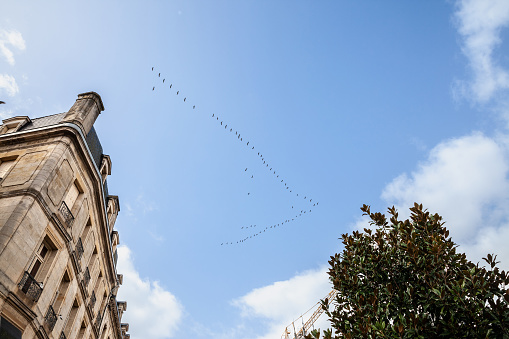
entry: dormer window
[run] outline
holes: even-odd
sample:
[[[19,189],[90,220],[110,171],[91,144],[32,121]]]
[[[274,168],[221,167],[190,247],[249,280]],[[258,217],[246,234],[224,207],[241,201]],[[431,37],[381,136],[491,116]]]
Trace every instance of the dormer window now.
[[[26,124],[32,121],[30,119],[28,116],[19,116],[17,117],[13,117],[8,119],[2,120],[3,125],[0,128],[0,134],[6,134],[13,133],[18,131]]]
[[[116,219],[117,216],[120,210],[118,196],[109,195],[107,198],[107,211],[106,209],[108,222],[111,230],[113,230]]]
[[[103,186],[108,175],[111,175],[111,166],[112,164],[109,155],[105,155],[103,154],[101,163],[100,172]]]

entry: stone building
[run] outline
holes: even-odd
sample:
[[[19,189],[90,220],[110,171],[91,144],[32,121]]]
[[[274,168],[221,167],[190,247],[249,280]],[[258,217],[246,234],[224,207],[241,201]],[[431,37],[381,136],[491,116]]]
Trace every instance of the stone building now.
[[[68,112],[32,119],[27,116],[19,116],[6,119],[0,127],[0,338],[86,338],[115,339],[128,338],[128,324],[120,323],[128,303],[116,300],[117,291],[122,282],[122,275],[116,273],[118,232],[113,229],[119,210],[119,197],[108,194],[107,177],[112,173],[110,156],[104,154],[93,125],[100,112],[104,110],[100,96],[93,92],[81,94]]]

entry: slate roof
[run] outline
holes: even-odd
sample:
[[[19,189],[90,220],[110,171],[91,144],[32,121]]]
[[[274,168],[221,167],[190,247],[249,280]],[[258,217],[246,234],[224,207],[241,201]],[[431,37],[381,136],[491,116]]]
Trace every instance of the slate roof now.
[[[62,112],[64,113],[60,113],[48,116],[32,119],[31,118],[31,122],[27,124],[20,129],[20,131],[23,131],[30,130],[38,128],[57,124],[61,122],[61,121],[64,117],[66,113],[67,112]]]

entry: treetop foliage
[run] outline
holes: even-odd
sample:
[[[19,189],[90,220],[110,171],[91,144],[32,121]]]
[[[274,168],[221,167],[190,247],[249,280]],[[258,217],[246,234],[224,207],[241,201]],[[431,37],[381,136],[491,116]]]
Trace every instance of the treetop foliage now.
[[[449,236],[449,231],[443,226],[442,217],[424,210],[422,205],[415,203],[411,210],[411,218],[400,222],[395,207],[388,208],[389,219],[382,213],[372,213],[366,204],[360,210],[371,219],[370,223],[375,229],[364,229],[364,232],[354,231],[351,235],[345,234],[341,237],[344,248],[342,252],[331,257],[329,275],[334,288],[339,292],[332,303],[334,309],[330,310],[328,300],[322,300],[322,306],[332,325],[332,329],[324,332],[326,338],[509,338],[509,273],[499,270],[495,255],[488,254],[486,258],[487,269],[467,260],[465,253],[457,253],[457,246]],[[319,338],[319,331],[315,331],[306,338]]]

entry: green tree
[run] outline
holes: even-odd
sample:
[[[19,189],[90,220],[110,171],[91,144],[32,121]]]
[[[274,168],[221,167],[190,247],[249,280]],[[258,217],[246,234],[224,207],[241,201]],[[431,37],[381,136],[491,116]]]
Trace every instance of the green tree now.
[[[498,270],[496,256],[489,254],[484,258],[487,268],[474,264],[467,259],[465,254],[456,252],[457,245],[449,238],[449,231],[444,227],[441,216],[429,213],[416,203],[411,209],[411,219],[403,221],[398,220],[398,214],[394,207],[388,209],[389,221],[383,213],[371,213],[369,206],[365,205],[360,209],[371,219],[370,224],[376,228],[342,235],[343,251],[331,257],[329,275],[335,289],[339,292],[329,309],[327,300],[322,300],[322,305],[332,325],[332,329],[324,332],[326,338],[509,338],[509,288],[509,273]],[[306,338],[319,338],[319,331],[315,331]]]

